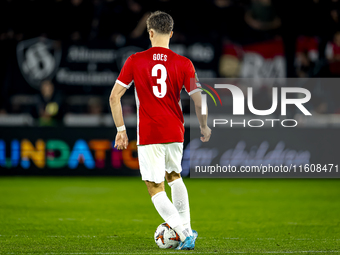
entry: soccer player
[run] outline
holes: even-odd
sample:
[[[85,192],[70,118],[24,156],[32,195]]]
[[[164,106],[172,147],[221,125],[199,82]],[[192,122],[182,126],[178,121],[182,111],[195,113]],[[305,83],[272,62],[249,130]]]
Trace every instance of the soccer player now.
[[[190,60],[173,52],[169,48],[169,41],[173,34],[173,19],[169,14],[157,11],[150,15],[147,21],[147,28],[152,47],[148,50],[131,55],[126,61],[110,95],[110,105],[114,121],[118,131],[115,140],[115,147],[120,150],[127,148],[128,140],[122,115],[121,98],[134,81],[135,87],[135,95],[137,107],[137,137],[139,166],[142,178],[145,182],[153,203],[160,216],[178,233],[181,241],[177,249],[182,250],[189,250],[194,249],[197,232],[191,229],[188,193],[180,174],[182,170],[181,164],[184,136],[184,121],[180,103],[180,94],[183,87],[194,101],[196,113],[202,134],[201,141],[206,142],[210,139],[211,130],[207,125],[207,115],[201,115],[201,100],[200,85],[196,79],[194,66]],[[164,176],[171,188],[172,203],[167,196],[164,187]]]

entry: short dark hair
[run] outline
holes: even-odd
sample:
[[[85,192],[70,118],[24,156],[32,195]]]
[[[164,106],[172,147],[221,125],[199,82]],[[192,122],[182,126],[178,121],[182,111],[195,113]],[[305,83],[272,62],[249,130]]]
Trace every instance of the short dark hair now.
[[[147,26],[147,30],[153,29],[158,33],[164,34],[168,34],[173,30],[174,22],[171,16],[168,14],[164,12],[158,11],[151,13],[146,22]]]

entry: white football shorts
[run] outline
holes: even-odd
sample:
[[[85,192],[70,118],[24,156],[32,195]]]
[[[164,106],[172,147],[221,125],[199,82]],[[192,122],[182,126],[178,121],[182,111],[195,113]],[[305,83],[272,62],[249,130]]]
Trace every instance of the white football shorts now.
[[[183,154],[183,143],[175,142],[176,143],[161,144],[139,145],[138,148],[138,156],[140,169],[142,180],[151,182],[160,183],[164,181],[165,175],[165,170],[169,173],[173,172],[179,173],[182,171],[181,162]]]

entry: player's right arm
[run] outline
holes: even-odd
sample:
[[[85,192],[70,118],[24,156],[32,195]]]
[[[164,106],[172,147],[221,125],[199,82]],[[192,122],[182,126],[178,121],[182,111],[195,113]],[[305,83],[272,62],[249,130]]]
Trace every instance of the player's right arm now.
[[[211,130],[207,125],[207,120],[208,114],[204,115],[203,116],[201,111],[202,107],[202,103],[201,94],[200,92],[197,92],[193,94],[192,93],[191,97],[194,102],[195,107],[195,111],[200,125],[201,133],[204,136],[199,139],[203,142],[208,142],[210,138],[211,134]]]
[[[121,102],[121,98],[129,87],[130,87],[133,81],[133,66],[132,55],[126,61],[121,71],[111,92],[109,101],[113,119],[118,131],[116,136],[115,143],[114,147],[120,150],[126,149],[128,145],[128,137],[125,128],[122,110]]]
[[[121,97],[123,96],[127,89],[116,82],[111,92],[111,94],[109,100],[111,110],[113,119],[116,126],[117,127],[124,127],[124,130],[120,131],[118,131],[116,137],[115,142],[115,146],[113,146],[119,150],[126,149],[128,145],[128,137],[125,128],[122,111],[121,101]]]

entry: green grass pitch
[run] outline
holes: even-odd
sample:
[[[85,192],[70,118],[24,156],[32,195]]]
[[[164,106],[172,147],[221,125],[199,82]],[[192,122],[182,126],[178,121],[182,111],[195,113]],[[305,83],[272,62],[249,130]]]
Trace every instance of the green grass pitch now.
[[[144,183],[138,178],[131,177],[3,177],[0,180],[0,254],[174,254],[222,254],[334,254],[340,253],[340,180],[317,179],[185,179],[189,192],[191,206],[192,226],[199,234],[194,251],[160,250],[154,242],[153,235],[156,227],[163,222],[154,208]]]

